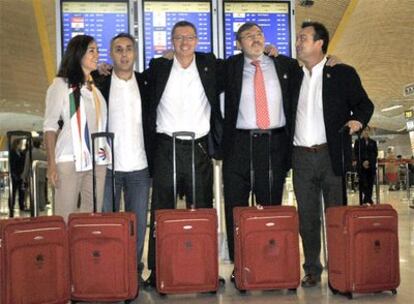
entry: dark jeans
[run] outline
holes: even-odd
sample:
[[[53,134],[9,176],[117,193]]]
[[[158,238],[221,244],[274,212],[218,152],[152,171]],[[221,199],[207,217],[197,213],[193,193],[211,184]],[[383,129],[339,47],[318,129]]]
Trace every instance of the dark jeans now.
[[[237,131],[232,151],[226,151],[223,163],[223,176],[225,207],[227,238],[230,260],[234,262],[234,237],[233,208],[240,206],[248,206],[250,190],[251,190],[250,173],[250,135],[248,131]],[[283,187],[287,171],[286,167],[288,162],[287,154],[288,150],[288,138],[284,131],[271,136],[271,153],[273,176],[273,182],[271,188],[272,196],[270,199],[269,172],[269,140],[268,135],[254,135],[253,142],[253,166],[255,171],[254,182],[254,191],[257,204],[265,205],[280,205],[282,201]]]
[[[298,206],[300,233],[302,240],[305,262],[303,266],[306,274],[311,274],[316,276],[320,276],[322,271],[322,266],[320,261],[321,241],[321,192],[323,193],[325,208],[342,205],[343,198],[342,187],[342,177],[334,174],[331,163],[328,148],[323,149],[316,152],[310,152],[300,148],[295,147],[293,153],[293,184]]]
[[[148,167],[142,170],[127,172],[115,171],[115,203],[116,211],[119,211],[120,205],[121,194],[123,190],[125,206],[125,211],[132,212],[136,215],[137,225],[137,257],[138,269],[141,273],[143,269],[142,259],[146,232],[147,220],[147,211],[149,195],[150,181]],[[112,212],[112,172],[109,168],[106,175],[104,195],[103,210],[105,212]]]
[[[149,269],[155,270],[155,245],[154,230],[155,210],[164,209],[175,209],[175,203],[173,181],[173,157],[172,138],[163,134],[157,134],[156,148],[154,157],[153,186],[151,208],[150,235],[149,239],[148,264]],[[207,144],[207,136],[200,139],[196,140],[195,149],[196,200],[195,204],[197,208],[212,208],[212,193],[213,171],[212,162],[210,158],[207,154],[208,149]],[[176,145],[177,183],[177,189],[181,189],[182,194],[186,196],[187,208],[193,204],[191,165],[191,140],[179,140]]]

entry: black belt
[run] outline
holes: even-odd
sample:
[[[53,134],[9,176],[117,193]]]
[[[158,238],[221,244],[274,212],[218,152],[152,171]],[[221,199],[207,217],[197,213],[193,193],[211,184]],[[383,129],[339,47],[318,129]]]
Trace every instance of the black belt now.
[[[278,127],[280,128],[266,129],[268,130],[258,129],[236,129],[237,132],[241,134],[246,134],[250,135],[252,131],[256,131],[259,133],[255,133],[255,136],[258,136],[267,135],[267,131],[271,131],[269,132],[273,135],[283,133],[287,132],[286,131],[285,127]]]
[[[173,141],[173,137],[168,135],[164,133],[157,133],[157,136],[158,138],[163,140],[172,142]],[[176,138],[176,144],[189,145],[191,145],[192,140],[190,139],[182,139]],[[208,138],[208,135],[206,135],[195,140],[195,144],[206,142]]]
[[[326,143],[322,143],[324,144],[314,145],[310,147],[300,146],[294,146],[294,148],[302,150],[309,152],[315,153],[328,148],[328,144]]]

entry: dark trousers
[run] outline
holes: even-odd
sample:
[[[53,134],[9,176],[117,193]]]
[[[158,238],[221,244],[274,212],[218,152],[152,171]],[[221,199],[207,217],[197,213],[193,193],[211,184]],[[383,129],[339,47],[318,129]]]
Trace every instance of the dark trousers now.
[[[293,185],[298,207],[300,235],[301,235],[305,261],[303,265],[306,274],[311,274],[316,276],[320,276],[322,271],[322,266],[320,261],[321,239],[321,191],[323,193],[325,208],[342,205],[343,198],[342,185],[342,177],[334,174],[332,167],[328,149],[327,147],[316,152],[307,151],[301,148],[295,147],[293,151],[292,168],[293,166]]]
[[[360,174],[360,181],[359,179],[360,185],[360,190],[362,194],[362,200],[359,204],[373,203],[372,199],[373,187],[375,176],[375,171],[372,171],[372,169],[366,169],[362,168]]]
[[[9,205],[9,215],[10,217],[14,217],[14,209],[16,194],[18,191],[19,200],[18,198],[19,208],[21,211],[25,209],[25,192],[24,187],[23,180],[19,178],[12,178],[12,188],[13,188],[11,201]]]
[[[225,151],[225,156],[223,162],[223,180],[224,188],[225,210],[227,237],[230,261],[234,261],[234,237],[233,208],[240,206],[248,206],[250,190],[251,190],[250,173],[250,135],[248,131],[237,131],[233,146],[230,151]],[[283,128],[280,132],[272,134],[271,143],[271,158],[273,173],[273,179],[272,186],[269,185],[269,140],[268,135],[254,135],[253,140],[253,165],[255,173],[254,180],[254,192],[257,203],[263,205],[280,205],[282,201],[283,187],[286,175],[288,163],[288,138]],[[270,195],[270,187],[271,189],[271,198]]]
[[[212,208],[212,193],[213,171],[212,162],[207,153],[208,149],[207,144],[207,137],[196,140],[195,147],[196,202],[193,201],[192,193],[191,152],[191,140],[177,140],[176,145],[177,188],[186,198],[187,208],[194,203],[196,208]],[[163,134],[158,134],[154,158],[153,177],[153,185],[151,207],[150,231],[148,255],[148,268],[155,271],[155,245],[154,230],[155,210],[164,209],[175,209],[175,203],[173,183],[173,157],[172,138]]]

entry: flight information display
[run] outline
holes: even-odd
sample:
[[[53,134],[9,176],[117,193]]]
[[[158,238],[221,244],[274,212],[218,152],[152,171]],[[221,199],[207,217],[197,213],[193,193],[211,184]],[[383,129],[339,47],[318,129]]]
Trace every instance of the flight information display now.
[[[278,1],[271,2],[225,1],[223,10],[224,18],[224,51],[226,59],[232,55],[239,53],[236,46],[236,33],[241,25],[247,22],[253,22],[258,24],[263,30],[265,37],[266,43],[277,46],[279,53],[287,56],[291,56],[291,36],[290,3]]]
[[[92,1],[74,1],[62,0],[61,5],[61,23],[62,55],[65,50],[71,38],[77,35],[85,34],[94,37],[99,49],[99,61],[111,63],[109,54],[110,48],[110,42],[113,37],[119,33],[124,32],[129,33],[129,13],[128,0]]]
[[[210,1],[144,1],[144,57],[145,67],[147,69],[150,59],[162,56],[163,51],[174,48],[172,47],[171,31],[175,23],[179,21],[185,20],[194,24],[197,29],[198,43],[196,50],[202,52],[212,52],[212,20],[211,5]]]

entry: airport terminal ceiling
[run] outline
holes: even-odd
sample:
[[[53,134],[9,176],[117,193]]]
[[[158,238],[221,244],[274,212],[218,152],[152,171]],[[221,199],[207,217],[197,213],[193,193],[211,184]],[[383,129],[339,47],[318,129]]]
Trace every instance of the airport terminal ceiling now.
[[[337,55],[344,62],[356,68],[369,95],[376,105],[376,111],[371,123],[375,127],[393,131],[403,130],[405,124],[403,112],[414,107],[414,95],[405,96],[404,89],[407,85],[414,83],[414,43],[412,39],[412,30],[414,26],[414,0],[314,0],[313,6],[305,7],[300,5],[303,1],[297,0],[295,7],[297,29],[304,20],[320,21],[326,25],[333,39],[331,44],[330,53]],[[11,129],[24,129],[28,130],[41,128],[41,123],[44,110],[44,102],[46,90],[56,71],[56,39],[55,0],[1,0],[0,8],[0,135]],[[384,112],[380,110],[397,105],[396,109]]]

